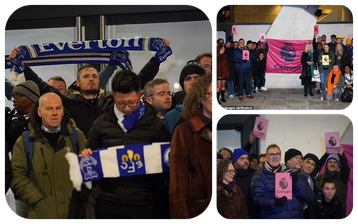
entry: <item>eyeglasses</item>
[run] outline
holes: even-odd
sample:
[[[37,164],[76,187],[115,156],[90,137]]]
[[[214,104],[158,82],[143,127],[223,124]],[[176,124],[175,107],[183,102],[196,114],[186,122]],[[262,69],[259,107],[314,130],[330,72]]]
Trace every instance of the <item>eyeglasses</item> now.
[[[236,174],[236,170],[228,170],[226,171],[230,173],[228,174]]]
[[[204,93],[205,96],[209,98],[212,97],[212,92],[208,92]]]
[[[270,157],[280,156],[282,154],[280,153],[272,153],[267,155],[271,156]]]
[[[158,95],[160,97],[168,96],[172,96],[173,94],[174,93],[170,91],[166,92],[162,91],[164,92],[154,93],[148,96],[149,97],[154,95]]]
[[[18,100],[25,96],[25,95],[17,93],[14,93],[11,98],[10,100],[12,101],[16,99],[17,100]]]

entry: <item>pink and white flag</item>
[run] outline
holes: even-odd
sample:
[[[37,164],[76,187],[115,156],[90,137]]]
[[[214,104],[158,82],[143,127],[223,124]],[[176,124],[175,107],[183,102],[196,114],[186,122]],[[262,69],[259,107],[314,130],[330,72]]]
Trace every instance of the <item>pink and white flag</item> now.
[[[312,40],[299,40],[301,41],[293,40],[285,40],[267,39],[267,41],[269,48],[267,56],[267,62],[266,73],[276,73],[297,74],[302,73],[302,67],[301,60],[302,52],[305,50],[307,43],[312,43]]]

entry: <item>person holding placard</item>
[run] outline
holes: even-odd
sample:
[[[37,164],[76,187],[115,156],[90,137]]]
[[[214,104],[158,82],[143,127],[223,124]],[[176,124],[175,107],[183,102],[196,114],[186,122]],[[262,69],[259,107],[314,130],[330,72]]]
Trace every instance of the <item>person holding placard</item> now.
[[[342,201],[342,218],[346,217],[346,206],[348,187],[348,183],[350,175],[351,170],[348,164],[348,160],[344,153],[344,149],[342,145],[339,146],[339,151],[338,155],[336,154],[332,154],[327,158],[326,163],[326,168],[325,172],[321,174],[316,177],[316,183],[318,187],[322,186],[325,177],[329,176],[333,178],[336,186],[336,194],[338,198]]]
[[[286,219],[299,218],[298,206],[301,206],[296,198],[304,193],[304,187],[303,183],[299,179],[298,175],[291,173],[290,175],[292,178],[292,200],[290,200],[285,196],[279,198],[275,198],[275,194],[276,190],[275,185],[275,177],[276,173],[287,173],[292,171],[283,164],[280,164],[281,158],[281,151],[278,145],[272,144],[267,147],[266,152],[267,162],[263,164],[263,169],[257,172],[252,179],[251,188],[251,196],[255,204],[261,208],[261,214],[262,218],[279,219]]]
[[[245,83],[245,91],[247,98],[251,99],[255,98],[252,96],[251,81],[251,75],[250,73],[251,63],[253,59],[253,55],[254,54],[250,53],[249,48],[245,45],[245,41],[241,38],[239,41],[239,47],[234,51],[233,55],[233,59],[235,64],[235,68],[237,69],[239,82],[239,100],[242,101],[244,100],[243,95],[243,86]]]
[[[322,101],[325,94],[324,81],[325,80],[332,69],[333,68],[333,64],[335,64],[335,57],[333,52],[329,50],[331,49],[330,48],[328,44],[325,44],[323,49],[318,58],[318,65],[320,75],[321,85],[321,99]]]

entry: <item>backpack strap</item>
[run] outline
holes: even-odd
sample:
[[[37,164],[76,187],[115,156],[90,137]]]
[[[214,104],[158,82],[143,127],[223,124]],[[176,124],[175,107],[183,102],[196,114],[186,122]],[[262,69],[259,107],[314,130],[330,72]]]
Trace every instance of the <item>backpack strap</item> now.
[[[29,176],[32,166],[32,162],[34,150],[33,141],[30,137],[30,131],[24,131],[22,134],[24,144],[25,148],[25,153],[27,158],[28,168],[28,176]]]
[[[79,144],[78,135],[75,127],[72,127],[72,134],[70,136],[74,151],[75,151],[76,155],[80,154],[79,153]]]

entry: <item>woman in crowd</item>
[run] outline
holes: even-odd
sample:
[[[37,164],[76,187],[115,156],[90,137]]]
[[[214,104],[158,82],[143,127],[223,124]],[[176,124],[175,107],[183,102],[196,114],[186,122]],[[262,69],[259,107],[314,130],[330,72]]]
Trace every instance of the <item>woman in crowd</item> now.
[[[182,116],[185,121],[176,127],[171,143],[170,162],[170,186],[169,193],[171,218],[192,218],[198,216],[206,209],[210,202],[212,191],[212,75],[200,76],[197,83],[193,86],[192,90],[186,97],[184,102],[185,106],[182,111]]]
[[[336,63],[341,71],[344,71],[345,67],[345,65],[349,64],[350,65],[352,64],[352,60],[350,54],[346,51],[344,51],[342,44],[338,43],[337,42],[335,54],[336,58]]]
[[[325,89],[326,93],[325,98],[327,101],[333,101],[331,100],[338,101],[339,101],[342,91],[342,89],[345,85],[344,81],[344,77],[341,72],[338,65],[334,65],[333,68],[333,69],[329,74],[325,81]]]
[[[217,207],[218,211],[224,218],[237,219],[249,219],[245,202],[244,197],[240,188],[236,184],[234,179],[236,172],[231,159],[224,159],[218,163],[217,168]]]
[[[341,217],[342,211],[342,204],[340,200],[336,194],[336,186],[334,181],[332,177],[327,176],[323,179],[323,183],[321,188],[322,192],[319,192],[316,196],[316,198],[314,202],[309,205],[308,210],[308,218],[311,219],[339,219],[343,217]]]
[[[308,91],[310,95],[310,96],[314,96],[312,92],[312,87],[313,89],[312,82],[312,78],[314,63],[313,56],[314,50],[313,52],[313,47],[311,43],[308,43],[306,46],[305,50],[302,53],[301,59],[302,69],[302,73],[306,73],[310,75],[308,75],[302,79],[301,80],[301,84],[304,85],[304,95],[306,98]]]
[[[226,102],[225,97],[225,86],[226,78],[227,80],[230,76],[230,69],[228,60],[227,56],[223,53],[225,52],[225,48],[223,44],[219,44],[217,48],[217,98],[219,105],[222,102]],[[220,101],[219,99],[221,94],[221,102]]]

